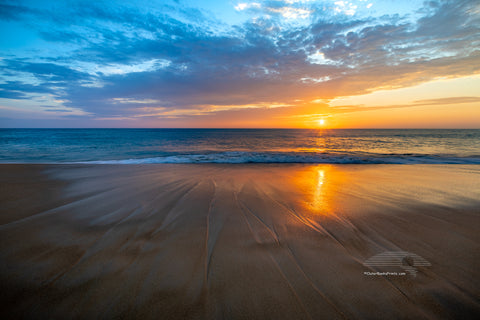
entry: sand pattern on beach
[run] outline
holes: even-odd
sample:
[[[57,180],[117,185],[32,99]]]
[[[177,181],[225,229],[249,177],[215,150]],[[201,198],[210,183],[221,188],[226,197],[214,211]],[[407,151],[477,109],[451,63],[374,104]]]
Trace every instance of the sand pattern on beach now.
[[[1,317],[7,318],[94,319],[126,318],[153,319],[349,319],[355,318],[384,319],[412,318],[417,319],[474,318],[480,314],[480,245],[480,167],[464,165],[370,165],[178,165],[0,165],[0,245]],[[409,252],[427,261],[431,265],[406,265],[399,267],[365,266],[365,260],[385,252]],[[404,272],[416,269],[403,275],[375,276],[364,272]]]

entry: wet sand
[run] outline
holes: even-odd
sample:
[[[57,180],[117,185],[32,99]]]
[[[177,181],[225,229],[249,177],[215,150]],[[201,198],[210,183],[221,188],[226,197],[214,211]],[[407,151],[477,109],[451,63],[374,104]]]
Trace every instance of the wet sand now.
[[[366,319],[474,319],[480,316],[480,166],[450,165],[187,165],[0,165],[0,319]],[[371,266],[364,265],[370,258],[394,251],[392,261]]]

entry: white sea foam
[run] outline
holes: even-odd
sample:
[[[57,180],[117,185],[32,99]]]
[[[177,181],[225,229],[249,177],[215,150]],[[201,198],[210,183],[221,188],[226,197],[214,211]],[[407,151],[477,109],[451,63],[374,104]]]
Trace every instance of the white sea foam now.
[[[229,163],[233,164],[250,163],[320,163],[343,164],[480,164],[480,157],[459,157],[444,155],[426,155],[404,154],[372,154],[368,155],[346,154],[327,154],[297,153],[299,152],[285,153],[237,152],[221,152],[223,153],[193,154],[175,155],[158,157],[106,160],[80,162],[80,163],[101,164],[143,164],[166,163]]]

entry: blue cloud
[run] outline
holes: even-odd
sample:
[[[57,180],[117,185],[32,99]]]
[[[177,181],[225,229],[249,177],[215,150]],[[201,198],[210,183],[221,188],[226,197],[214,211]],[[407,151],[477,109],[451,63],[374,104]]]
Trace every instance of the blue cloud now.
[[[10,4],[6,3],[0,3],[0,19],[5,20],[16,20],[21,19],[24,14],[28,14],[34,11],[25,6],[18,5],[14,3]]]

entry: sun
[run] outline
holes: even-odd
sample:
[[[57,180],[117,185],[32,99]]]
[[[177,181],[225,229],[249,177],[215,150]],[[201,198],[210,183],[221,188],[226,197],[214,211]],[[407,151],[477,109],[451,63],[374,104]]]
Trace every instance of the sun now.
[[[318,122],[318,124],[323,126],[325,124],[325,120],[324,119],[320,119],[316,122]]]

